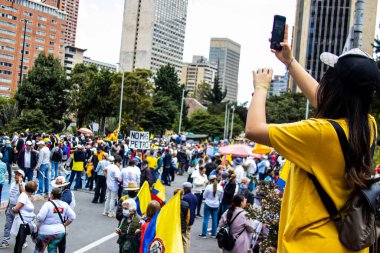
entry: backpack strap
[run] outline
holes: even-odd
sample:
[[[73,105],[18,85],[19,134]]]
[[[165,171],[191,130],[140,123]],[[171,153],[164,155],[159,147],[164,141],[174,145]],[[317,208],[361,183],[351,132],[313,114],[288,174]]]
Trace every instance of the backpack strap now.
[[[57,211],[58,214],[63,226],[65,227],[65,231],[66,229],[64,222],[64,221],[60,212],[56,204],[51,200],[48,201],[51,202]]]
[[[329,196],[318,181],[316,177],[312,174],[311,173],[307,173],[309,178],[311,179],[321,199],[331,218],[334,222],[340,221],[341,220],[341,216],[334,203],[330,196]],[[338,136],[340,144],[345,161],[349,160],[348,159],[348,155],[349,149],[348,142],[347,138],[343,129],[337,122],[331,120],[327,120],[334,128]]]
[[[236,215],[229,223],[227,220],[228,225],[231,225],[236,218],[243,212],[245,211],[243,210],[238,213]]]

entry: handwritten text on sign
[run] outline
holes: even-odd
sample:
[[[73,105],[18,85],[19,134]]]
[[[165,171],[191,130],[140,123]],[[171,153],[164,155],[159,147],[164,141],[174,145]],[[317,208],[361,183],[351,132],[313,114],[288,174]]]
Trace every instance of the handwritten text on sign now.
[[[130,131],[130,148],[143,150],[150,149],[149,138],[150,137],[149,132]]]

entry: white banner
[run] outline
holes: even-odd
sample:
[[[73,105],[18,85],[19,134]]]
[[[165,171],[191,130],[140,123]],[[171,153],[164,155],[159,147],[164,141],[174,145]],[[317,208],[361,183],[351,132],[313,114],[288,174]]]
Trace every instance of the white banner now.
[[[129,146],[130,148],[143,150],[150,149],[150,145],[149,138],[150,137],[149,132],[130,131],[130,137]]]

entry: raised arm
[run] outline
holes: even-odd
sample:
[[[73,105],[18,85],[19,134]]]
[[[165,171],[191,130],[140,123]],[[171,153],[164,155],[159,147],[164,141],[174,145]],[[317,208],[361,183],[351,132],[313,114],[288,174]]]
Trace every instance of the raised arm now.
[[[284,40],[281,44],[282,48],[283,47],[281,51],[277,51],[273,50],[272,51],[281,62],[285,64],[289,71],[289,73],[295,81],[303,93],[309,100],[312,106],[316,109],[317,103],[316,94],[318,83],[293,57],[291,49],[288,43],[288,24],[285,28]]]

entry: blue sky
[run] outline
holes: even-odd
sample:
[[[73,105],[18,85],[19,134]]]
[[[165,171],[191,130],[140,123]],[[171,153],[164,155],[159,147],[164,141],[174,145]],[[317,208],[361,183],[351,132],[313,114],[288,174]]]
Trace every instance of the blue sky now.
[[[189,0],[184,55],[184,62],[190,62],[193,55],[201,55],[208,56],[210,37],[227,37],[241,44],[241,54],[239,76],[239,89],[238,100],[242,102],[250,100],[252,91],[252,70],[261,67],[273,67],[275,74],[285,74],[285,69],[270,52],[268,40],[270,36],[274,14],[285,15],[290,26],[294,25],[295,16],[296,0]],[[110,63],[118,63],[120,45],[124,0],[80,0],[79,15],[76,46],[89,50],[84,54],[94,59]]]

